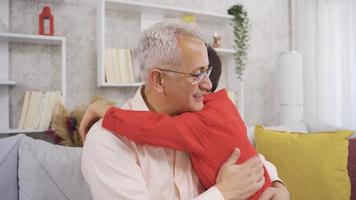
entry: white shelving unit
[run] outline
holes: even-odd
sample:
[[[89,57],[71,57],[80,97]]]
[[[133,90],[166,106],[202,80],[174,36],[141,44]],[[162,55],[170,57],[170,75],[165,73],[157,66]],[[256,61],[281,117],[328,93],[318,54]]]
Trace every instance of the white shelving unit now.
[[[197,10],[185,9],[177,7],[164,6],[153,4],[137,2],[133,2],[122,0],[98,0],[97,17],[97,51],[98,73],[97,82],[98,86],[103,87],[137,87],[143,84],[141,83],[105,83],[105,71],[104,67],[105,65],[104,61],[105,53],[105,28],[106,10],[116,10],[120,11],[129,12],[139,13],[141,17],[140,21],[141,25],[141,31],[153,24],[160,21],[164,18],[172,18],[181,17],[188,14],[196,16],[197,21],[210,22],[226,24],[234,17],[231,16],[217,13],[203,12]],[[216,50],[220,57],[224,58],[229,57],[233,55],[235,51],[234,49],[230,49],[218,48]]]
[[[64,37],[52,36],[48,36],[29,34],[18,33],[0,32],[0,42],[14,42],[23,43],[42,44],[57,45],[61,45],[66,42]]]
[[[0,44],[12,42],[21,43],[39,44],[54,45],[60,45],[61,47],[61,90],[62,94],[63,102],[65,102],[66,96],[66,39],[65,37],[53,36],[46,36],[30,34],[16,33],[0,32]],[[4,83],[8,82],[10,86],[15,84],[15,82],[9,80],[5,80]],[[0,81],[1,85],[2,81]]]
[[[196,16],[197,20],[200,21],[219,23],[224,23],[228,20],[232,20],[234,16],[217,13],[206,12],[202,12],[197,10],[187,9],[177,7],[165,6],[154,4],[127,1],[123,0],[104,0],[105,5],[108,9],[112,9],[119,10],[127,12],[133,12],[149,14],[155,15],[159,15],[172,18],[179,17],[189,14]]]
[[[0,32],[0,48],[5,49],[2,51],[0,56],[3,57],[6,61],[2,60],[2,62],[7,62],[0,69],[0,71],[5,72],[4,74],[9,71],[8,46],[9,42],[24,43],[36,44],[53,45],[60,45],[61,49],[61,84],[62,102],[65,103],[66,95],[66,41],[65,37],[36,35],[30,34],[14,33]],[[0,117],[1,122],[0,127],[0,134],[23,133],[36,133],[45,131],[43,130],[30,130],[10,129],[9,124],[9,103],[8,88],[0,87],[0,98],[1,96],[0,104],[5,111],[6,108],[7,112],[1,112]],[[15,85],[15,81],[5,80],[0,82],[0,86],[10,86]],[[9,75],[5,75],[8,77]]]
[[[59,45],[61,48],[61,84],[62,100],[65,104],[66,94],[66,41],[65,37],[53,36],[45,36],[39,35],[18,33],[14,33],[6,32],[6,30],[1,30],[0,33],[0,100],[0,106],[1,110],[0,115],[0,134],[28,133],[41,133],[47,130],[33,130],[11,129],[9,123],[9,87],[12,86],[16,87],[16,82],[9,80],[9,69],[10,65],[9,60],[9,43],[13,42],[18,43],[24,43],[50,45]],[[2,0],[0,3],[0,20],[4,23],[7,28],[9,24],[9,0]]]
[[[33,0],[34,2],[49,3],[62,3],[66,0]]]
[[[105,87],[138,87],[142,85],[144,83],[140,82],[135,82],[131,83],[104,83],[100,86]]]

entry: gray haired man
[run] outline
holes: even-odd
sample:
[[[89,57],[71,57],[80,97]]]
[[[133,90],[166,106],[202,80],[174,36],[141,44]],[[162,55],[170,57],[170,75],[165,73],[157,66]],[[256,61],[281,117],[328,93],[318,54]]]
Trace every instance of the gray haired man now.
[[[264,183],[263,164],[267,168],[272,180],[279,180],[275,167],[261,156],[251,159],[240,165],[234,164],[239,156],[239,150],[235,151],[221,168],[215,186],[206,189],[202,187],[192,167],[189,156],[186,152],[155,146],[137,144],[122,137],[115,136],[101,127],[101,120],[92,127],[87,135],[83,149],[82,162],[82,171],[89,185],[94,199],[126,199],[130,200],[145,199],[161,200],[176,199],[217,200],[230,199],[246,199],[262,187]],[[178,22],[169,21],[156,24],[144,31],[138,46],[137,52],[144,74],[145,83],[137,92],[122,108],[126,109],[158,112],[168,114],[173,116],[185,112],[200,111],[203,107],[203,96],[210,90],[212,86],[207,73],[209,63],[206,47],[200,35],[196,30],[189,26]],[[287,199],[288,192],[280,182],[274,182],[275,187],[267,190],[260,198],[264,199]],[[187,74],[199,74],[199,76],[191,76]]]

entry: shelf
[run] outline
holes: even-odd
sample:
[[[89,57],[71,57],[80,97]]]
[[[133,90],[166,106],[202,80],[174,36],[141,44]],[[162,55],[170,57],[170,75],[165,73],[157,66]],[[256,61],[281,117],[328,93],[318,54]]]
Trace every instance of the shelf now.
[[[97,83],[98,87],[137,87],[142,85],[142,83],[105,83],[105,65],[104,61],[106,44],[105,43],[105,35],[106,29],[105,24],[106,14],[107,10],[113,10],[133,13],[137,13],[140,15],[141,23],[141,30],[145,29],[153,23],[161,21],[165,17],[171,18],[175,16],[175,18],[190,14],[195,16],[198,22],[218,23],[222,25],[229,25],[230,20],[232,20],[233,16],[227,14],[223,14],[210,12],[204,12],[196,10],[180,8],[178,7],[165,6],[154,4],[139,2],[134,2],[127,0],[98,0],[97,17],[97,71],[98,69],[97,78]],[[236,51],[234,49],[220,48],[215,49],[220,57],[231,59]]]
[[[64,3],[65,0],[32,0],[35,2],[50,3]]]
[[[0,80],[0,86],[4,86],[15,85],[16,83],[14,81],[6,80]]]
[[[59,45],[60,45],[61,49],[61,70],[62,76],[61,85],[63,97],[64,101],[66,98],[66,39],[65,37],[57,36],[48,36],[31,34],[15,33],[4,32],[0,32],[0,42],[14,42],[23,43],[38,44]],[[0,84],[1,86],[1,82],[0,80]],[[65,104],[65,100],[63,103]]]
[[[30,34],[14,33],[0,32],[0,42],[19,42],[23,43],[42,44],[57,45],[61,45],[64,41],[65,43],[65,39],[64,37],[54,36],[47,36]]]
[[[127,12],[133,12],[162,15],[166,17],[181,17],[188,14],[194,15],[198,21],[212,22],[219,23],[224,23],[229,20],[233,19],[233,16],[225,14],[207,12],[203,12],[195,10],[181,8],[177,7],[165,6],[153,4],[138,2],[133,2],[122,0],[105,0],[107,10],[108,9],[119,10]]]
[[[10,126],[10,112],[11,108],[10,103],[10,89],[9,86],[17,84],[13,81],[7,80],[10,76],[10,52],[11,43],[14,42],[22,44],[24,43],[44,45],[55,45],[60,48],[61,58],[61,90],[62,94],[63,104],[65,104],[66,96],[66,38],[61,36],[47,36],[34,34],[16,33],[12,33],[4,31],[0,31],[0,63],[1,61],[0,70],[1,75],[0,80],[0,106],[1,110],[0,117],[0,134],[32,133],[41,133],[47,130],[31,130],[13,129],[9,128]],[[9,4],[10,0],[2,0],[0,4],[0,18],[6,27],[9,27]],[[64,0],[43,0],[50,2],[64,2]]]
[[[139,87],[144,83],[140,82],[135,82],[131,83],[104,83],[98,86],[101,87]]]
[[[26,133],[42,133],[48,131],[48,129],[0,129],[0,135],[3,134],[11,134]]]

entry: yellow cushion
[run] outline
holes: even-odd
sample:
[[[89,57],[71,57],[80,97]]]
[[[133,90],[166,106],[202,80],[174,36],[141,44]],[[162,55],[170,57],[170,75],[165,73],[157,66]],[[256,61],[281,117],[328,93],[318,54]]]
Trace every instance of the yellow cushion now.
[[[296,200],[343,200],[350,199],[351,191],[350,181],[347,169],[348,147],[348,137],[353,133],[350,131],[341,131],[307,134],[287,132],[265,129],[261,126],[256,126],[255,130],[256,144],[257,151],[265,156],[267,160],[273,163],[277,168],[279,176],[286,185],[291,195],[291,199]]]

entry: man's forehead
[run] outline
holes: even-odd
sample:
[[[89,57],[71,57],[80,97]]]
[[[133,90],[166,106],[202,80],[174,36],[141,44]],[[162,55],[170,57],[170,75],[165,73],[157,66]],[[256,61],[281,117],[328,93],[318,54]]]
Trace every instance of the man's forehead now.
[[[198,70],[203,68],[207,68],[207,67],[209,63],[208,58],[207,49],[204,42],[198,38],[192,37],[182,37],[180,41],[178,42],[181,52],[182,58],[181,63],[184,69],[190,71],[188,72],[193,72],[198,71]]]

